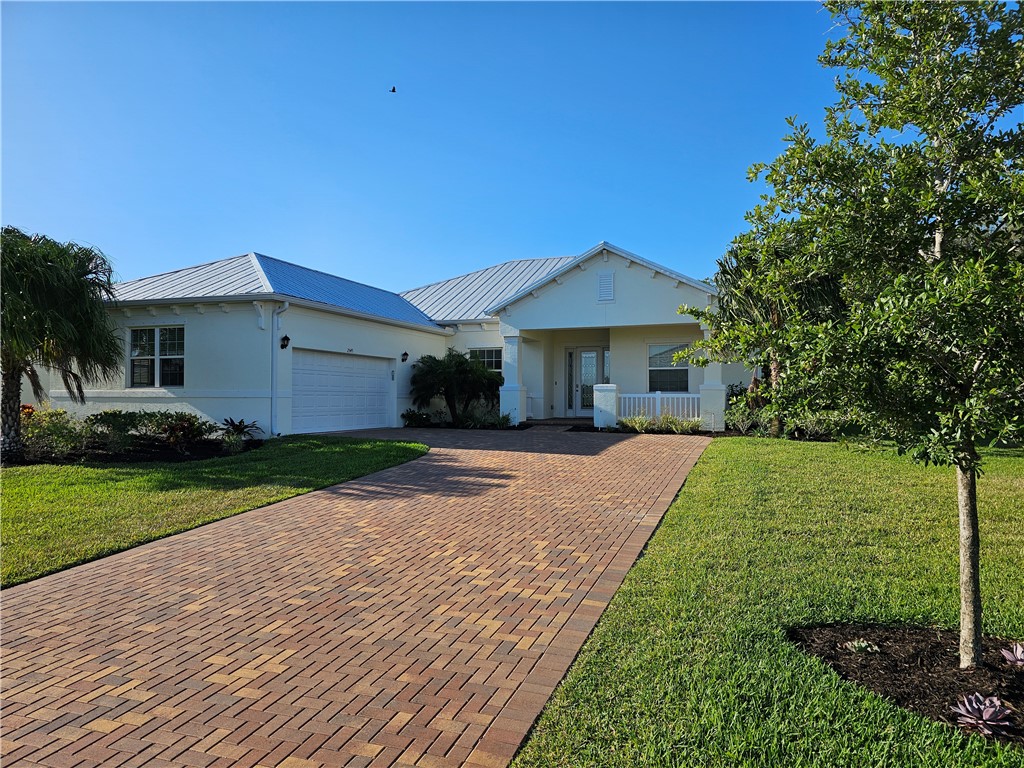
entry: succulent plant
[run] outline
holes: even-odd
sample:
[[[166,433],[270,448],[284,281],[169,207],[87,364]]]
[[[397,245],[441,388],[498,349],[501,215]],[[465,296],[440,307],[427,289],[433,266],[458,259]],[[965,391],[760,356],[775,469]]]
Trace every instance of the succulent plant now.
[[[968,730],[976,730],[985,735],[1004,734],[1013,726],[1010,720],[1010,710],[1004,706],[998,697],[984,697],[979,693],[975,693],[969,696],[964,696],[963,701],[955,706],[951,707],[951,711],[958,715],[957,724]]]
[[[863,638],[858,638],[842,643],[843,648],[855,653],[862,653],[866,652],[873,653],[878,653],[880,650],[879,646]]]
[[[1001,651],[1007,663],[1013,666],[1024,666],[1024,645],[1015,642],[1010,649],[1005,649]]]

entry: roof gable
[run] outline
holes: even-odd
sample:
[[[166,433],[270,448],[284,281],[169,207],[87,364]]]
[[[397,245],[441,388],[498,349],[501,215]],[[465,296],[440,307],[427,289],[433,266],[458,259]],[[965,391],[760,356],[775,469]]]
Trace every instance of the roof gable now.
[[[619,256],[629,264],[638,264],[657,274],[661,274],[673,280],[712,295],[718,295],[714,286],[682,274],[632,253],[607,242],[604,241],[575,258],[571,258],[539,279],[515,292],[511,292],[501,299],[488,306],[485,311],[487,315],[495,315],[524,298],[531,295],[541,287],[558,279],[578,267],[606,252]]]

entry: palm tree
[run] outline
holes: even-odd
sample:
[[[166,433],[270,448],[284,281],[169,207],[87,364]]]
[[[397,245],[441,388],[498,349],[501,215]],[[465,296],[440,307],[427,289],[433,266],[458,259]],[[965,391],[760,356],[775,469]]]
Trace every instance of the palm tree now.
[[[481,360],[449,347],[444,358],[426,354],[415,363],[411,381],[411,392],[414,405],[427,408],[435,397],[443,398],[447,406],[452,426],[459,427],[475,403],[482,401],[492,407],[498,403],[499,389],[503,382],[503,376],[498,372],[487,369]]]
[[[105,379],[118,373],[123,362],[123,351],[104,302],[113,300],[112,266],[99,250],[73,243],[60,243],[42,235],[28,235],[9,225],[0,231],[0,288],[2,303],[0,310],[0,375],[2,382],[0,409],[0,461],[7,463],[20,460],[23,452],[20,423],[21,379],[27,378],[36,398],[41,399],[44,394],[38,368],[42,366],[58,373],[73,402],[85,402],[83,383]]]

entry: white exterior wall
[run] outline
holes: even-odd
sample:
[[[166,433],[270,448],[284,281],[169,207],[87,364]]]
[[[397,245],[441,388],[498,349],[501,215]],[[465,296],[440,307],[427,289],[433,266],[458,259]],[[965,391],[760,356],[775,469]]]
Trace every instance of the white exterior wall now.
[[[612,382],[618,385],[620,394],[648,393],[648,344],[664,344],[691,343],[704,337],[697,324],[616,328],[610,329],[611,347]],[[697,394],[703,381],[703,371],[699,368],[689,365],[688,392]]]
[[[494,322],[461,324],[457,326],[455,334],[447,343],[449,347],[453,347],[461,352],[468,352],[475,349],[503,349],[504,341],[499,329],[499,323],[495,319]]]
[[[692,320],[677,313],[678,306],[683,303],[704,307],[709,303],[709,293],[634,263],[627,268],[627,260],[607,251],[584,262],[585,270],[576,267],[561,277],[537,289],[536,296],[528,295],[501,312],[500,318],[503,323],[522,329],[549,329],[604,328],[626,326],[671,325]],[[598,301],[599,275],[604,272],[613,272],[614,300],[606,302]]]
[[[439,334],[338,315],[293,305],[280,316],[281,328],[274,335],[275,340],[286,334],[292,339],[288,350],[279,350],[278,373],[278,409],[277,430],[283,434],[291,433],[292,395],[292,351],[296,348],[387,359],[392,362],[395,376],[392,387],[395,404],[389,418],[389,426],[403,426],[399,415],[411,406],[410,383],[413,363],[424,355],[443,356],[451,338]],[[409,355],[407,362],[401,363],[401,356],[406,351]]]
[[[292,358],[295,347],[390,359],[396,376],[392,386],[394,404],[389,419],[391,426],[401,426],[400,413],[411,405],[410,380],[412,363],[424,354],[442,355],[451,337],[292,305],[275,320],[273,312],[284,305],[280,302],[259,302],[263,308],[262,324],[252,301],[219,304],[191,305],[179,305],[176,315],[170,305],[153,307],[153,314],[145,307],[131,307],[127,318],[122,310],[112,311],[128,360],[130,328],[181,326],[185,328],[185,386],[176,388],[128,388],[126,368],[115,380],[87,389],[85,405],[73,405],[55,376],[44,377],[52,407],[64,408],[80,416],[112,408],[127,410],[177,410],[195,412],[217,423],[227,417],[256,421],[268,433],[291,433]],[[277,409],[271,414],[272,372],[276,374]],[[280,349],[280,338],[289,335],[289,349]],[[402,352],[409,352],[408,362],[401,363]]]
[[[201,305],[202,313],[193,305],[178,305],[176,315],[171,305],[153,306],[152,313],[145,307],[128,307],[128,317],[123,310],[112,310],[111,315],[121,335],[126,362],[129,354],[130,329],[167,326],[185,327],[185,386],[165,388],[129,388],[127,365],[118,377],[101,385],[93,384],[86,389],[86,403],[78,406],[69,400],[56,374],[50,376],[49,398],[52,405],[82,416],[108,409],[191,411],[218,423],[227,417],[256,421],[266,430],[270,426],[270,375],[269,334],[258,329],[258,316],[251,302]],[[269,325],[269,307],[265,312],[265,324]]]

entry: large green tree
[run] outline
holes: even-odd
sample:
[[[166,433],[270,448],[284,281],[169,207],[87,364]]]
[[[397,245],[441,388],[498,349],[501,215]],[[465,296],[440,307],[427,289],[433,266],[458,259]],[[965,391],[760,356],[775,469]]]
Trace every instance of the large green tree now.
[[[863,426],[921,461],[952,465],[955,470],[960,531],[961,667],[980,662],[981,610],[977,481],[981,468],[978,444],[1024,433],[1024,124],[1024,17],[1020,7],[993,3],[836,2],[825,3],[846,33],[827,44],[821,63],[837,69],[837,102],[825,111],[826,138],[816,142],[807,126],[792,120],[785,151],[771,163],[754,166],[751,174],[766,181],[769,191],[747,218],[752,228],[733,244],[751,264],[739,284],[759,302],[776,302],[784,322],[772,325],[753,313],[742,319],[706,311],[702,317],[714,330],[703,351],[713,358],[778,354],[779,379],[771,394],[775,407],[789,410],[844,407],[864,414]]]
[[[5,463],[19,460],[24,452],[20,429],[20,408],[23,377],[27,378],[37,399],[44,395],[39,373],[40,365],[57,373],[73,402],[84,402],[84,383],[104,379],[116,374],[123,363],[123,350],[104,303],[113,299],[111,266],[100,250],[72,243],[61,243],[41,235],[28,235],[13,227],[4,227],[0,233],[0,353],[2,442],[0,446],[0,457]]]

